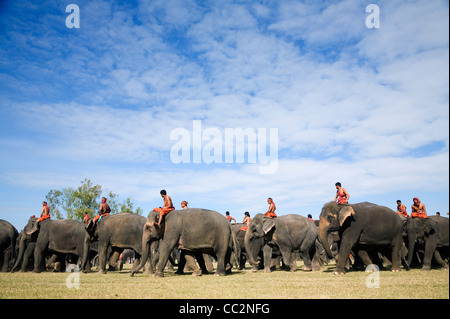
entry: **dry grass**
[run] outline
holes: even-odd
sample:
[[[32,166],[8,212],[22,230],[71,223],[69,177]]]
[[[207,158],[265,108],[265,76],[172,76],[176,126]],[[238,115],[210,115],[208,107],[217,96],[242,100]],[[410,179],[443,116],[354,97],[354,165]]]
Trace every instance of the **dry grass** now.
[[[155,278],[151,275],[137,274],[131,279],[130,274],[130,265],[120,272],[109,272],[105,275],[99,275],[95,271],[88,274],[79,274],[79,289],[66,287],[66,280],[70,273],[0,273],[0,298],[37,299],[45,298],[92,299],[102,298],[109,299],[141,299],[145,298],[158,299],[267,299],[332,299],[336,298],[353,299],[370,299],[374,298],[389,299],[395,298],[414,299],[449,299],[449,272],[445,270],[435,270],[424,272],[417,269],[392,273],[388,270],[379,272],[379,288],[367,288],[366,281],[370,273],[352,271],[344,275],[336,276],[331,273],[335,265],[328,265],[320,271],[310,272],[298,271],[294,273],[278,270],[268,274],[247,269],[242,271],[234,270],[232,275],[221,277],[206,275],[200,277],[182,276],[166,273],[164,278]]]

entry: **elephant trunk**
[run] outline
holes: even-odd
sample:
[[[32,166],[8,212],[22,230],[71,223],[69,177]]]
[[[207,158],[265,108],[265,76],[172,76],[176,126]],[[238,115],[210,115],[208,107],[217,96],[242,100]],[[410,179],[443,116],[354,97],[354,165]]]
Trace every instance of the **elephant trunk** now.
[[[409,267],[412,263],[412,261],[414,254],[416,238],[416,235],[411,233],[408,233],[408,238],[407,257],[407,263]]]
[[[26,237],[25,234],[22,234],[22,237],[20,241],[18,256],[17,255],[16,261],[14,265],[11,270],[11,272],[12,272],[16,271],[22,261],[24,253],[25,253],[26,246],[25,248]]]
[[[252,234],[250,230],[247,230],[244,239],[244,244],[247,256],[249,261],[251,265],[257,265],[257,262],[253,253],[253,250],[251,244],[253,238]]]
[[[81,266],[82,272],[87,272],[88,270],[87,263],[88,265],[89,260],[89,256],[91,243],[89,234],[86,232],[84,243],[82,260],[82,264]]]
[[[330,224],[324,217],[320,217],[319,228],[318,236],[319,240],[323,246],[328,257],[328,258],[332,259],[333,258],[330,246],[328,240],[328,228]]]
[[[136,273],[145,266],[145,262],[146,263],[149,256],[150,246],[150,233],[146,228],[147,225],[144,225],[142,240],[142,247],[140,263],[135,267],[131,270],[131,277],[133,277],[135,273]]]

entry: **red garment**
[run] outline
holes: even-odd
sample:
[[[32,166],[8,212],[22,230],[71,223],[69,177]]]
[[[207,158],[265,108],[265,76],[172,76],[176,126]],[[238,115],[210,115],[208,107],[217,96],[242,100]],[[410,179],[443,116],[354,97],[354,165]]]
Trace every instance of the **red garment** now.
[[[426,213],[423,209],[416,211],[416,210],[412,208],[412,210],[411,217],[422,218],[427,218],[427,214]],[[417,200],[418,203],[416,204],[419,206],[413,205],[411,206],[413,207],[417,207],[415,208],[419,209],[421,203],[419,199],[416,197],[414,197],[413,200]]]
[[[164,216],[166,215],[175,209],[174,207],[161,207],[163,208],[157,207],[159,208],[155,208],[152,210],[158,212],[162,215],[160,216]]]
[[[39,222],[43,220],[48,219],[50,218],[50,214],[43,214],[45,215],[41,215],[41,217],[36,221]]]
[[[413,212],[411,213],[411,217],[422,218],[427,218],[427,214],[425,212],[421,211],[417,212]]]
[[[99,214],[94,217],[94,221],[100,220],[99,219],[101,216],[104,217],[109,215],[109,213],[102,213],[104,214]]]
[[[264,214],[266,215],[265,216],[270,218],[274,218],[278,216],[273,212],[268,212]]]
[[[397,207],[397,214],[402,215],[406,217],[409,217],[408,212],[407,214],[405,205],[401,204],[401,205]]]
[[[246,225],[240,228],[239,229],[239,230],[246,231],[248,230],[248,225]]]

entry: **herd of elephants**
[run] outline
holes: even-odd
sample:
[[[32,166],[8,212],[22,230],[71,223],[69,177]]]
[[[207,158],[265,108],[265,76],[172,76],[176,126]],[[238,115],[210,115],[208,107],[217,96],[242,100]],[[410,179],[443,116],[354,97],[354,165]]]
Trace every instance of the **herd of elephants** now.
[[[258,213],[250,223],[246,231],[238,229],[243,225],[233,225],[221,214],[215,211],[196,208],[172,211],[158,224],[159,213],[152,211],[147,218],[136,214],[124,213],[107,215],[91,229],[81,222],[74,220],[43,220],[37,225],[37,218],[32,217],[20,233],[8,221],[0,220],[0,271],[27,271],[40,272],[45,270],[64,271],[70,263],[77,264],[81,271],[89,272],[95,259],[98,272],[103,275],[109,262],[109,270],[120,269],[119,255],[126,249],[134,251],[135,260],[131,270],[131,276],[141,270],[162,277],[167,265],[178,266],[177,273],[182,273],[187,266],[195,276],[213,271],[211,257],[217,262],[215,274],[221,276],[230,273],[233,266],[242,269],[246,262],[258,269],[268,272],[281,262],[286,269],[293,271],[297,270],[297,260],[302,259],[304,271],[319,270],[323,264],[334,258],[336,262],[333,273],[338,274],[345,273],[346,269],[362,269],[371,264],[388,267],[394,272],[412,267],[420,267],[424,270],[429,270],[433,267],[448,269],[449,249],[449,218],[434,216],[426,218],[406,218],[386,207],[366,202],[354,204],[339,204],[332,202],[323,205],[319,221],[315,222],[303,216],[293,214],[270,218]]]

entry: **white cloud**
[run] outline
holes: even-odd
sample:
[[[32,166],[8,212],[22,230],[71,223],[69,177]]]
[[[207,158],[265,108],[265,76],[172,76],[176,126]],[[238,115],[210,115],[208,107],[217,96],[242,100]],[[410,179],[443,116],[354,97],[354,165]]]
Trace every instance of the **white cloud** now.
[[[88,178],[108,189],[150,205],[159,203],[159,189],[166,187],[178,198],[199,203],[259,211],[266,208],[265,199],[272,195],[286,211],[304,205],[312,205],[333,199],[335,181],[345,182],[356,197],[413,189],[448,190],[448,15],[448,5],[441,2],[416,1],[411,3],[380,2],[381,28],[374,30],[365,28],[365,4],[343,1],[330,3],[282,1],[266,6],[262,3],[214,4],[201,6],[191,1],[157,1],[139,3],[136,8],[95,1],[82,6],[82,26],[78,35],[54,34],[49,38],[23,31],[6,30],[8,40],[2,50],[23,64],[0,76],[11,84],[2,90],[3,100],[12,105],[7,112],[11,131],[4,130],[1,142],[7,149],[8,170],[2,173],[4,183],[38,188],[54,188]],[[279,128],[279,168],[275,175],[259,176],[257,165],[196,164],[176,165],[170,162],[170,130],[180,127],[192,130],[192,120],[201,119],[203,127],[214,127],[223,132],[225,128]],[[14,168],[14,158],[27,152],[32,155],[31,160],[42,164],[36,174],[37,164]],[[39,56],[37,61],[13,52],[28,49]],[[17,141],[23,146],[18,154],[11,141]],[[44,48],[54,42],[52,54],[46,54]],[[30,44],[27,39],[38,39]]]

